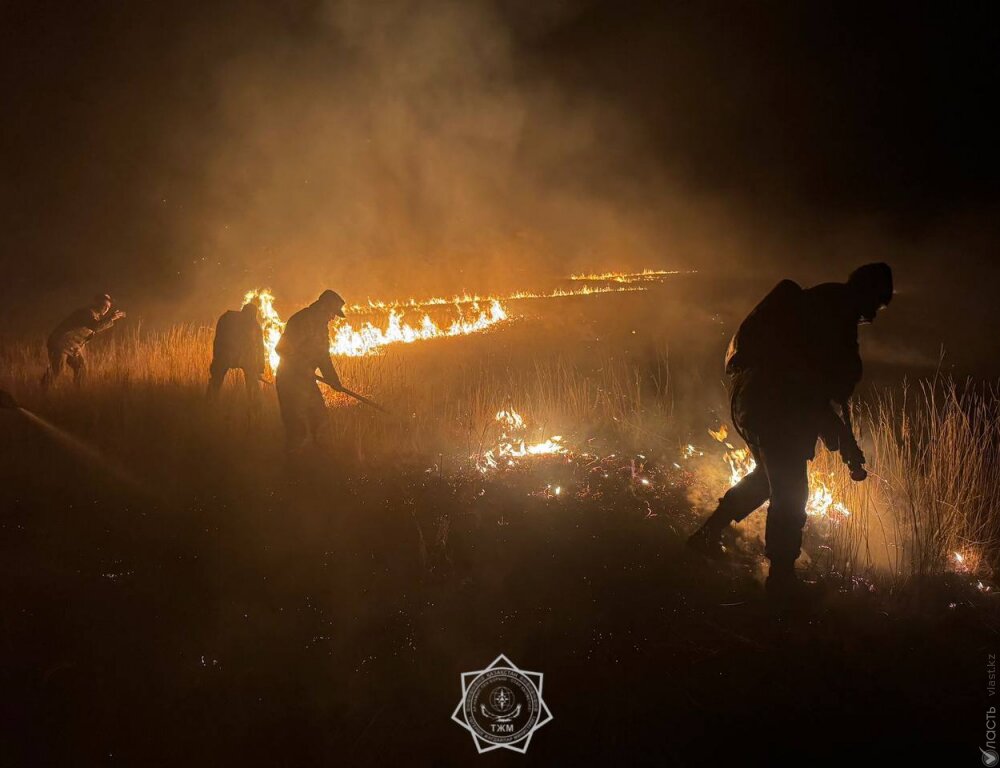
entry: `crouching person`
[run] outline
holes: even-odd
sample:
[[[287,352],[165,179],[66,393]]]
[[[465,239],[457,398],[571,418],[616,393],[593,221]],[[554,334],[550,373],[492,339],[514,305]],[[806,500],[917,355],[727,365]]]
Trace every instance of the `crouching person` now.
[[[245,387],[250,397],[255,397],[259,390],[259,381],[265,370],[266,352],[263,342],[263,331],[256,302],[248,302],[241,311],[229,310],[222,314],[217,321],[213,345],[213,356],[210,368],[209,394],[214,395],[219,392],[230,369],[242,369]]]
[[[722,532],[769,500],[765,531],[765,554],[770,563],[767,587],[769,594],[787,597],[796,585],[794,564],[800,553],[808,496],[808,463],[814,456],[817,439],[821,437],[831,450],[839,449],[855,480],[864,480],[863,457],[850,427],[849,400],[863,372],[858,343],[858,325],[872,322],[879,310],[890,303],[894,291],[890,266],[878,262],[857,268],[844,283],[826,283],[805,290],[788,279],[778,284],[744,320],[730,344],[725,367],[731,379],[732,421],[756,459],[756,468],[723,496],[715,512],[689,540],[690,546],[708,555],[722,554]]]
[[[42,390],[47,390],[61,374],[65,366],[73,371],[74,383],[79,385],[83,378],[86,370],[85,346],[97,335],[110,329],[116,321],[125,317],[125,313],[119,310],[112,311],[112,298],[107,294],[98,294],[90,305],[76,310],[64,319],[52,332],[47,340],[48,367],[41,380]]]

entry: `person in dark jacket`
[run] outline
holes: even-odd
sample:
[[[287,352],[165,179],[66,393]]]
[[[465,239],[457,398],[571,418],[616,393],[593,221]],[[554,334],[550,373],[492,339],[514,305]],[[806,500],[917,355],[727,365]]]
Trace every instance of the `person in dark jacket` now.
[[[214,395],[219,391],[229,370],[234,369],[242,369],[245,386],[250,396],[255,396],[259,390],[259,381],[265,370],[266,352],[263,342],[263,333],[257,304],[249,301],[240,311],[230,310],[222,314],[217,321],[213,345],[213,356],[210,368],[209,393]]]
[[[64,367],[68,367],[73,371],[75,384],[79,384],[83,377],[86,369],[86,360],[83,348],[98,334],[110,329],[116,321],[125,317],[125,313],[119,310],[112,311],[112,298],[107,294],[98,294],[91,305],[77,310],[64,319],[52,332],[47,340],[47,349],[49,365],[41,381],[43,389],[47,389],[61,373]]]
[[[316,378],[317,368],[327,383],[335,389],[341,389],[341,383],[330,356],[329,323],[336,317],[345,317],[343,297],[331,290],[325,290],[315,302],[290,317],[276,347],[279,360],[275,381],[281,415],[285,428],[288,448],[294,451],[302,448],[311,439],[315,441],[325,418],[325,404]]]
[[[723,553],[721,535],[733,521],[739,522],[769,499],[765,531],[765,554],[769,561],[768,592],[786,593],[795,583],[794,563],[800,552],[808,495],[807,462],[813,458],[818,437],[832,450],[839,450],[856,480],[864,479],[864,459],[850,427],[849,400],[863,373],[858,343],[858,325],[873,322],[878,311],[890,303],[893,293],[892,269],[885,263],[873,263],[856,269],[845,283],[825,283],[805,290],[789,279],[778,284],[744,320],[731,342],[726,357],[726,370],[731,379],[731,407],[734,426],[748,444],[757,467],[724,495],[715,511],[688,542],[694,548],[712,556]]]

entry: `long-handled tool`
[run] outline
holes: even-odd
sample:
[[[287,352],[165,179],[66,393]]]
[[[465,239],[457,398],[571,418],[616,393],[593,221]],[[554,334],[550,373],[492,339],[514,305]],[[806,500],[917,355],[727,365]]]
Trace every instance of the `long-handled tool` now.
[[[316,375],[315,380],[328,386],[335,391],[340,392],[353,398],[379,411],[388,415],[393,415],[392,413],[374,401],[367,397],[347,388],[342,385],[337,386],[328,381],[322,376]],[[258,380],[266,385],[273,386],[273,382],[267,380],[261,377]]]
[[[349,396],[383,413],[390,414],[390,412],[371,399],[347,388],[342,385],[336,385],[326,380],[324,377],[317,375],[315,380],[330,387],[331,389]]]

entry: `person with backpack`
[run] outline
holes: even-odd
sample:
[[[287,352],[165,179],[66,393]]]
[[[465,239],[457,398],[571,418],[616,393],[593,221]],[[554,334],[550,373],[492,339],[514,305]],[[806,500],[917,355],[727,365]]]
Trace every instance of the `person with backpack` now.
[[[766,586],[769,594],[786,595],[796,587],[794,564],[800,553],[808,491],[807,462],[814,458],[816,441],[821,438],[830,450],[839,450],[856,480],[864,479],[864,459],[850,427],[849,400],[863,373],[858,343],[858,325],[873,322],[879,310],[890,303],[893,293],[892,269],[885,263],[872,263],[854,270],[845,283],[825,283],[804,290],[792,280],[783,280],[747,315],[730,343],[726,358],[726,371],[731,381],[731,410],[734,427],[748,445],[757,467],[724,495],[712,515],[688,540],[689,547],[713,557],[723,555],[722,534],[734,522],[739,522],[769,499],[765,531],[765,555],[770,563]]]

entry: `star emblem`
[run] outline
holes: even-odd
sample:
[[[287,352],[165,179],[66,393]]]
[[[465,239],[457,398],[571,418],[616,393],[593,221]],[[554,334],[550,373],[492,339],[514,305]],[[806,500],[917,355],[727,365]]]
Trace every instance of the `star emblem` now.
[[[452,716],[453,720],[470,732],[479,754],[503,748],[524,754],[535,731],[554,718],[542,698],[543,673],[521,670],[505,656],[501,654],[486,668],[461,674],[462,697]]]

